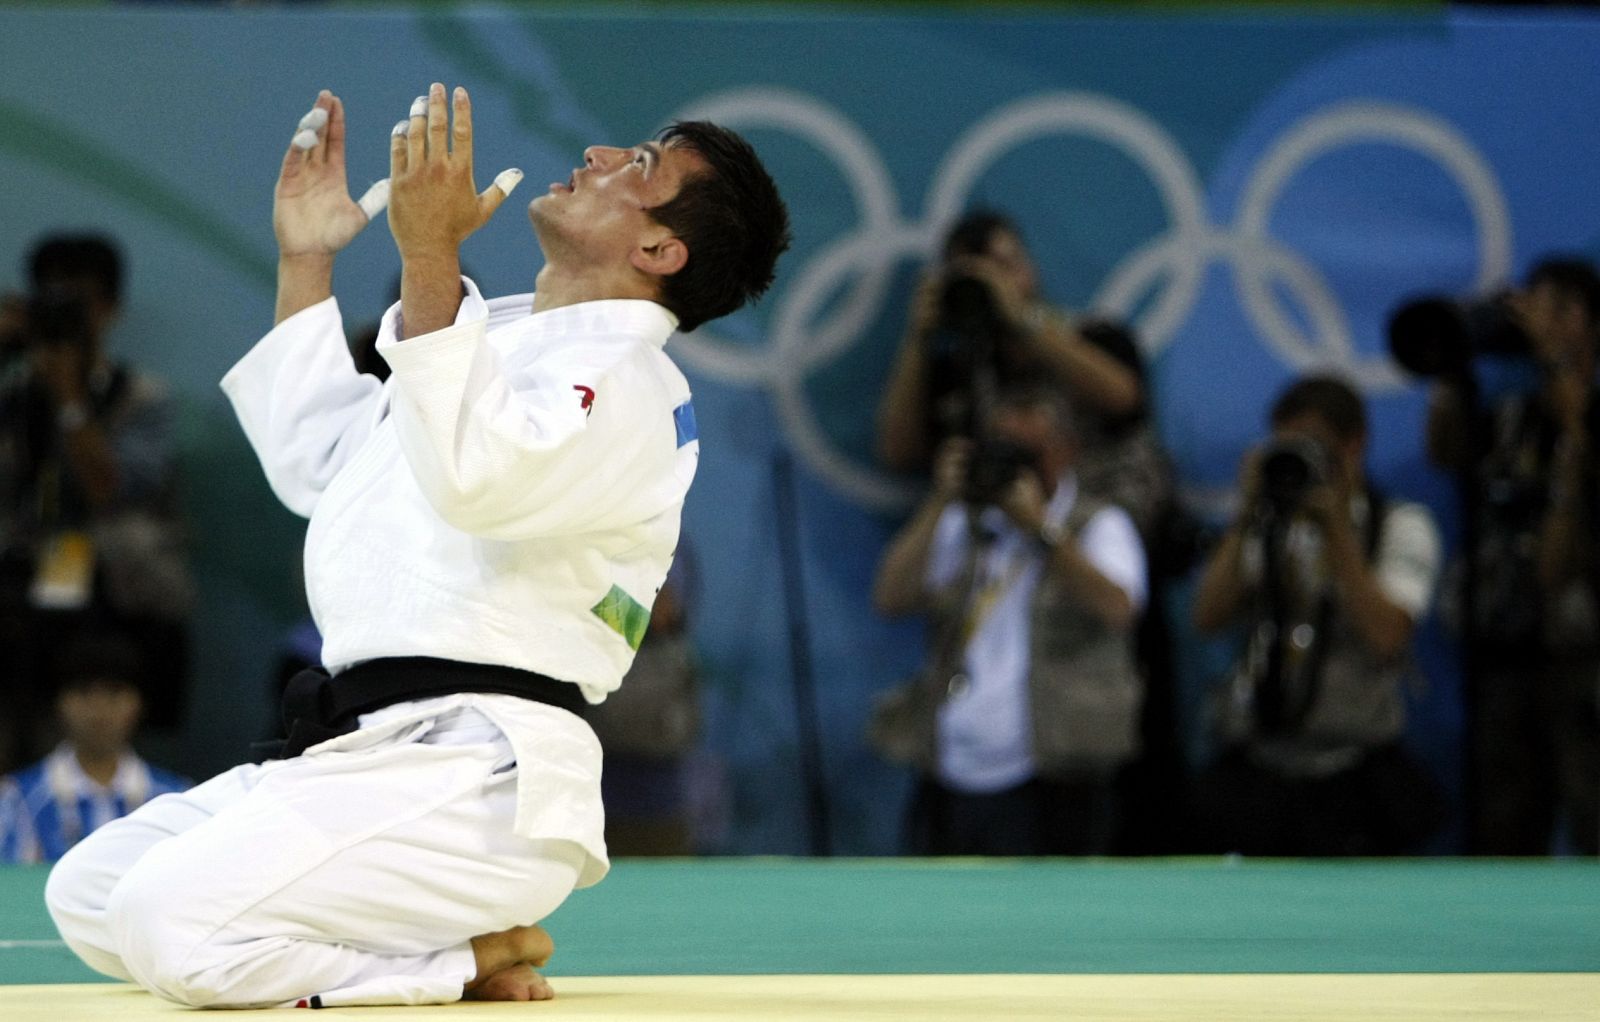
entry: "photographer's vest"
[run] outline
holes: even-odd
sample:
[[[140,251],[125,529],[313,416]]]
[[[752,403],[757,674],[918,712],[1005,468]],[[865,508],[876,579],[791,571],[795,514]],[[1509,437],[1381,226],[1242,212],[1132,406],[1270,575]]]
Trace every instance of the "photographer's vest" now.
[[[1030,604],[1030,660],[1028,686],[1034,767],[1038,777],[1067,779],[1106,773],[1134,757],[1139,749],[1139,723],[1144,687],[1133,656],[1131,632],[1112,629],[1076,603],[1066,587],[1048,567],[1042,572]],[[893,761],[906,762],[930,774],[938,773],[937,717],[951,685],[950,657],[940,657],[936,638],[934,665],[913,683],[889,694],[881,704],[873,724],[874,743]],[[1088,522],[1107,505],[1079,492],[1063,526],[1064,536],[1077,543]],[[935,612],[935,637],[965,633],[963,608],[950,605]],[[970,549],[964,578],[970,580],[979,551]],[[963,652],[957,651],[953,658],[958,666]]]
[[[1225,725],[1235,739],[1244,738],[1250,759],[1279,772],[1297,776],[1325,776],[1353,767],[1368,751],[1398,739],[1403,732],[1405,720],[1402,684],[1411,661],[1409,652],[1385,659],[1370,651],[1332,595],[1330,579],[1316,614],[1314,643],[1310,655],[1318,660],[1307,711],[1280,734],[1262,734],[1250,717],[1249,699],[1256,693],[1236,690],[1231,704],[1235,719]],[[1368,496],[1367,520],[1364,527],[1365,552],[1368,564],[1374,563],[1390,505],[1375,493]],[[1235,677],[1235,686],[1254,684],[1246,673]]]
[[[1114,630],[1078,603],[1055,571],[1043,571],[1031,602],[1029,690],[1034,760],[1040,777],[1062,777],[1105,772],[1129,761],[1138,753],[1144,684],[1135,662],[1131,630]],[[1080,492],[1065,524],[1064,533],[1076,543],[1089,521],[1107,505]]]

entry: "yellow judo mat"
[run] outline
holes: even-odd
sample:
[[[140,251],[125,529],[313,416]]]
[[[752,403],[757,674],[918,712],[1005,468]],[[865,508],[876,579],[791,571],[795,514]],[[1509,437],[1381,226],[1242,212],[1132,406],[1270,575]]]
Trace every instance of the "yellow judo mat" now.
[[[558,946],[547,973],[558,997],[536,1004],[324,1009],[326,1017],[432,1019],[480,1016],[563,1019],[1153,1020],[1419,1022],[1450,1019],[1600,1022],[1600,863],[1460,860],[1390,862],[714,860],[620,863],[600,886],[577,893],[546,922]],[[94,975],[61,944],[42,906],[44,869],[0,869],[0,1022],[83,1022],[171,1017],[187,1010]]]
[[[999,1020],[1058,1020],[1062,1022],[1216,1020],[1223,1022],[1326,1022],[1350,1020],[1369,1022],[1590,1022],[1600,1017],[1600,976],[1577,974],[1451,974],[1443,975],[1138,975],[1092,976],[1029,975],[569,977],[558,981],[556,1000],[529,1004],[475,1004],[394,1008],[329,1008],[317,1014],[317,1019],[405,1019],[417,1022],[479,1018],[646,1020],[650,1022],[699,1022],[703,1020],[923,1020],[927,1022]],[[0,987],[0,1018],[13,1022],[170,1019],[194,1012],[122,985],[80,984]],[[252,1012],[305,1018],[303,1011]]]

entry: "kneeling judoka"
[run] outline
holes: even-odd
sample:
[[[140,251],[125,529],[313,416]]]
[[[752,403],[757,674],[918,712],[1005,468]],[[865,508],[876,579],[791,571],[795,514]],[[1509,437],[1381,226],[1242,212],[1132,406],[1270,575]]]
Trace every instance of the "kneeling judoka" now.
[[[435,84],[391,135],[388,220],[403,262],[401,302],[385,316],[377,349],[393,369],[386,383],[355,371],[332,290],[333,260],[384,203],[382,187],[353,202],[346,186],[344,113],[339,99],[324,90],[290,142],[275,190],[274,224],[280,255],[275,326],[221,382],[278,498],[310,521],[305,550],[306,583],[328,670],[297,676],[284,702],[291,727],[284,758],[237,767],[185,793],[164,796],[88,837],[60,862],[48,880],[46,902],[67,944],[93,968],[187,1005],[238,1006],[440,1003],[467,997],[522,1000],[552,996],[536,971],[554,947],[538,925],[575,888],[598,883],[609,867],[602,835],[599,744],[579,712],[616,688],[631,662],[677,544],[682,503],[696,468],[699,447],[687,382],[662,350],[670,335],[731,311],[765,291],[789,238],[786,208],[753,150],[734,133],[705,122],[680,123],[632,148],[589,147],[575,171],[528,206],[544,259],[533,294],[485,301],[460,271],[458,248],[500,205],[521,174],[507,171],[480,195],[473,184],[471,111],[466,91]]]

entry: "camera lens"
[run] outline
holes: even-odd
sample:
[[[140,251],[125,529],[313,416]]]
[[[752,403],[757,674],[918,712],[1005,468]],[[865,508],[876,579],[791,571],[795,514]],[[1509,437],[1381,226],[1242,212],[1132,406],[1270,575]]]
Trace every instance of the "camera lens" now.
[[[1281,511],[1292,510],[1302,503],[1309,491],[1327,479],[1327,458],[1321,447],[1311,440],[1295,437],[1276,441],[1269,445],[1263,453],[1260,464],[1262,496],[1270,505]]]
[[[941,295],[941,323],[948,329],[965,336],[989,340],[1000,330],[1000,319],[994,298],[987,284],[973,276],[957,275],[948,280]]]
[[[991,505],[997,503],[1006,490],[1025,470],[1037,464],[1035,452],[1024,446],[1001,439],[988,439],[979,442],[972,454],[963,496],[968,503],[975,505]]]
[[[60,286],[45,286],[30,299],[28,311],[28,331],[34,341],[46,345],[87,341],[89,331],[88,306],[74,288]]]
[[[1503,295],[1464,301],[1438,296],[1429,296],[1405,303],[1394,312],[1388,324],[1388,335],[1391,354],[1400,365],[1413,374],[1424,377],[1454,376],[1465,372],[1475,356],[1480,354],[1525,355],[1531,351],[1531,342],[1519,324]]]

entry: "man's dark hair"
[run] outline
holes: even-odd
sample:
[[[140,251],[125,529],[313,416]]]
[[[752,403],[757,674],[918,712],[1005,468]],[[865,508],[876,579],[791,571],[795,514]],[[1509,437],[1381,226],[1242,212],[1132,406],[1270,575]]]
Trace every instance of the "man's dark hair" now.
[[[120,301],[123,281],[122,260],[116,243],[109,237],[97,234],[59,234],[45,237],[36,244],[30,256],[30,278],[36,292],[54,281],[89,279],[96,281],[102,297],[114,304]]]
[[[1600,276],[1591,262],[1578,256],[1562,255],[1542,259],[1529,273],[1526,286],[1530,291],[1542,286],[1550,286],[1564,299],[1581,303],[1585,310],[1591,329],[1600,331]]]
[[[1362,439],[1367,436],[1367,420],[1364,404],[1358,393],[1344,380],[1332,376],[1312,376],[1298,380],[1282,393],[1271,409],[1270,422],[1274,427],[1307,414],[1314,414],[1324,421],[1343,441]]]
[[[74,633],[54,659],[54,675],[58,692],[101,683],[120,683],[138,689],[143,676],[145,663],[137,646],[124,636],[118,633],[88,628]]]
[[[966,214],[947,231],[944,249],[945,258],[968,255],[982,255],[987,253],[995,232],[1003,230],[1020,239],[1022,235],[1015,222],[1006,215],[992,209],[975,209]]]
[[[773,281],[778,257],[789,247],[791,237],[787,210],[774,182],[751,147],[739,134],[705,121],[675,122],[657,135],[661,144],[694,151],[710,166],[685,178],[676,196],[648,212],[684,242],[690,255],[683,269],[662,279],[661,302],[679,318],[679,330],[690,331],[707,321],[729,313],[764,293]]]

